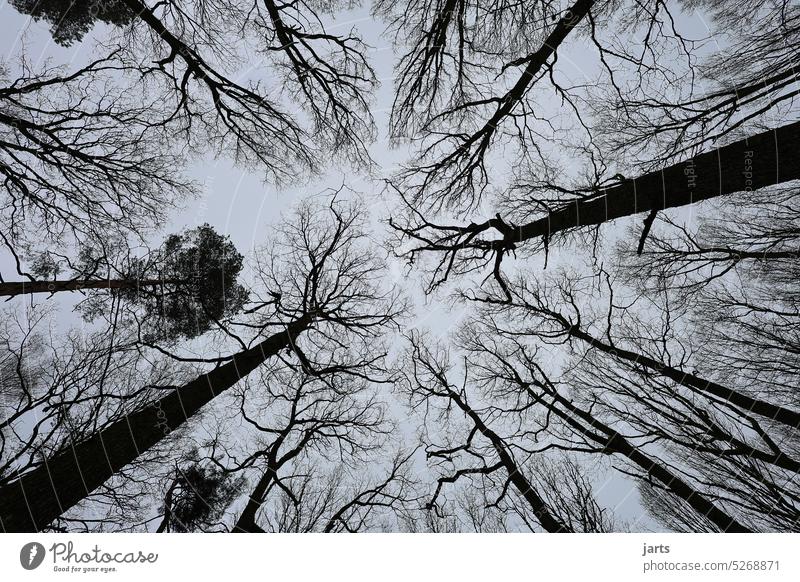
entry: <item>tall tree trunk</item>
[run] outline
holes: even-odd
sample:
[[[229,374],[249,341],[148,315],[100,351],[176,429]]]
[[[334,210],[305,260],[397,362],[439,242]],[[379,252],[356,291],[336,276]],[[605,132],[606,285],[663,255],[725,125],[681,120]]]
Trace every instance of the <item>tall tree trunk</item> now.
[[[571,336],[580,339],[598,350],[636,365],[640,365],[691,389],[709,394],[726,401],[738,407],[744,411],[756,414],[800,431],[800,412],[753,397],[728,387],[667,365],[644,354],[611,346],[599,340],[580,329],[568,326],[568,330]],[[784,461],[791,462],[787,457]]]
[[[83,499],[118,471],[159,442],[173,430],[179,427],[206,404],[245,377],[265,361],[290,345],[298,335],[310,327],[313,318],[307,315],[289,324],[284,331],[272,335],[254,347],[239,353],[229,362],[187,383],[154,403],[111,424],[88,439],[67,448],[39,466],[0,488],[0,529],[7,532],[25,532],[40,531],[60,515]]]
[[[525,68],[517,81],[505,95],[500,99],[497,109],[481,130],[473,135],[469,141],[476,141],[479,137],[486,145],[491,135],[495,133],[502,120],[510,114],[526,93],[538,74],[544,67],[572,31],[588,14],[596,0],[577,0],[570,8],[564,11],[562,16],[543,43],[535,52],[514,62],[515,66],[525,64]]]
[[[547,403],[526,386],[529,393],[539,402],[585,437],[602,446],[607,454],[615,453],[623,456],[646,473],[660,482],[663,486],[717,526],[724,533],[748,533],[752,531],[720,508],[686,481],[663,465],[641,451],[622,435],[596,418],[590,413],[574,405],[571,401],[557,393],[549,392],[566,411],[559,408],[553,403]],[[587,430],[586,426],[575,418],[580,418],[596,431]]]
[[[179,283],[181,281],[149,279],[138,280],[134,279],[128,280],[113,279],[107,280],[77,280],[32,281],[8,282],[0,283],[0,296],[13,296],[40,293],[53,293],[65,291],[74,291],[100,289],[136,289],[144,287],[154,287],[162,285]]]
[[[527,478],[523,474],[508,450],[500,436],[487,426],[479,415],[455,392],[448,388],[448,396],[472,421],[481,434],[489,440],[498,455],[503,466],[509,475],[509,479],[522,497],[528,502],[542,527],[549,533],[567,533],[571,532],[570,528],[559,520],[551,511],[547,504]]]
[[[635,365],[639,365],[688,388],[714,396],[738,407],[744,411],[756,414],[800,431],[800,412],[753,397],[728,387],[673,367],[641,353],[628,350],[603,342],[572,323],[560,313],[543,307],[532,307],[532,311],[540,313],[557,321],[568,335],[584,342],[602,352]]]
[[[270,445],[265,472],[249,497],[248,502],[233,527],[231,532],[238,533],[263,533],[264,531],[256,522],[257,514],[266,499],[266,495],[272,484],[278,480],[278,472],[286,463],[299,455],[317,431],[307,432],[301,440],[294,447],[279,458],[279,453],[285,441],[295,426],[294,417],[280,433],[274,442]]]
[[[494,220],[488,221],[505,236],[501,243],[512,244],[535,238],[543,238],[568,229],[599,224],[621,217],[686,205],[727,194],[758,189],[800,178],[800,121],[758,134],[706,153],[700,154],[691,159],[639,177],[625,180],[614,186],[600,190],[596,195],[555,209],[543,217],[524,225],[513,227]]]
[[[267,491],[270,485],[277,476],[273,467],[269,466],[260,479],[250,496],[247,504],[233,527],[232,532],[237,533],[263,533],[264,531],[256,522],[256,516],[258,511],[264,502]]]

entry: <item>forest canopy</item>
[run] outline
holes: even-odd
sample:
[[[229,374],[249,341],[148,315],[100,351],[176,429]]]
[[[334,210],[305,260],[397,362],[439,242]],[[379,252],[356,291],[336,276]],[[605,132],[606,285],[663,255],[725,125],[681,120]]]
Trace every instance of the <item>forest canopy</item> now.
[[[0,65],[0,437],[0,532],[633,532],[799,532],[800,513],[800,4],[783,0],[403,0],[399,1],[145,0],[82,1],[7,0],[9,44]]]

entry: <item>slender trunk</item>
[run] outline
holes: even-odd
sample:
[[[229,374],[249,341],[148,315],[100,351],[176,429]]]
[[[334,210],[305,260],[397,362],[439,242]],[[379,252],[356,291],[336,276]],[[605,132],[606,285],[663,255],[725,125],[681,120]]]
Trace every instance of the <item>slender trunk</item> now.
[[[281,448],[294,426],[294,415],[293,420],[283,429],[278,437],[270,446],[270,451],[267,457],[267,466],[265,471],[249,498],[247,504],[242,513],[234,525],[232,532],[237,533],[261,533],[265,531],[257,525],[256,520],[257,513],[265,501],[267,493],[271,486],[278,479],[278,472],[285,463],[295,458],[304,448],[315,432],[307,432],[303,438],[295,447],[279,458],[278,457]]]
[[[600,190],[597,195],[554,210],[544,217],[521,226],[504,228],[504,243],[516,243],[535,238],[549,237],[558,232],[572,228],[595,225],[625,216],[686,205],[723,195],[762,188],[800,178],[800,122],[795,122],[696,156],[690,160],[632,179],[623,180],[620,184]]]
[[[567,526],[554,516],[544,500],[520,470],[500,437],[484,423],[482,418],[453,391],[449,390],[449,397],[473,422],[478,429],[492,444],[509,476],[509,480],[530,505],[539,522],[545,530],[551,533],[566,533],[571,531]]]
[[[155,533],[164,533],[167,529],[170,523],[171,519],[172,508],[174,492],[178,482],[177,477],[170,486],[165,496],[164,505],[164,515],[162,520],[157,528]]]
[[[687,257],[700,256],[711,253],[728,255],[728,260],[741,260],[745,259],[762,260],[800,259],[800,250],[780,251],[746,251],[723,247],[711,247],[707,248],[700,248],[695,251],[676,251],[682,256]]]
[[[115,279],[103,280],[81,280],[32,281],[12,282],[0,282],[0,296],[12,296],[40,293],[53,293],[65,291],[75,291],[99,289],[136,289],[144,287],[154,287],[163,285],[180,283],[180,281],[172,280],[145,279],[141,280],[134,279],[126,280]]]
[[[111,424],[83,442],[70,446],[39,466],[0,488],[0,530],[8,532],[26,532],[42,530],[61,514],[82,500],[114,474],[159,442],[172,431],[179,427],[211,400],[237,383],[265,361],[290,345],[297,336],[310,327],[311,316],[305,316],[287,325],[286,329],[269,337],[254,347],[239,353],[229,362],[185,384],[154,403]]]
[[[483,138],[485,142],[496,130],[501,120],[510,114],[526,93],[538,74],[544,67],[572,31],[587,15],[596,0],[578,0],[569,9],[565,11],[551,32],[539,48],[532,54],[513,63],[526,66],[520,77],[510,90],[503,97],[497,110],[484,127],[473,139],[483,134],[488,134]]]
[[[751,529],[741,523],[717,506],[704,495],[664,466],[643,453],[618,433],[614,433],[606,442],[606,448],[624,456],[647,473],[662,483],[665,487],[714,524],[724,533],[752,533]]]
[[[647,368],[684,386],[698,391],[707,393],[724,400],[748,412],[754,413],[786,425],[796,430],[800,429],[800,413],[787,408],[752,397],[717,383],[666,365],[662,362],[640,353],[614,347],[599,340],[579,329],[569,326],[569,334],[587,343],[598,350],[616,357]]]
[[[256,524],[256,515],[263,503],[269,486],[276,477],[276,473],[272,468],[268,468],[260,479],[249,498],[247,504],[232,530],[235,533],[263,533],[264,530]]]
[[[687,482],[671,471],[642,452],[622,435],[596,418],[590,413],[576,406],[572,402],[558,394],[553,394],[555,400],[566,409],[568,413],[552,404],[545,403],[538,396],[533,395],[536,400],[543,403],[548,409],[586,437],[604,447],[606,453],[616,453],[624,456],[650,476],[662,483],[666,488],[716,525],[724,533],[748,533],[752,531],[717,506],[704,495]],[[600,433],[588,430],[583,424],[577,421],[576,417],[581,419]]]
[[[753,397],[728,387],[667,365],[660,361],[641,353],[620,348],[601,341],[580,328],[571,324],[569,320],[560,313],[544,308],[534,308],[533,310],[551,318],[558,322],[570,336],[580,340],[602,352],[636,365],[640,365],[691,389],[710,394],[744,410],[786,425],[796,430],[800,430],[800,412]]]

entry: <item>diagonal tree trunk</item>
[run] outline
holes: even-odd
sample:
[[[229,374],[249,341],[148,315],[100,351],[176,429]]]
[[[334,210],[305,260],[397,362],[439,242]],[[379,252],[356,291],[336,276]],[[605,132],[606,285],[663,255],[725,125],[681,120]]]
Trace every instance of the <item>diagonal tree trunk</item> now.
[[[0,488],[0,530],[7,532],[30,532],[42,530],[61,514],[82,500],[109,478],[183,424],[209,402],[252,372],[268,359],[291,345],[295,338],[310,327],[313,318],[307,315],[287,325],[284,331],[270,336],[256,346],[235,355],[231,361],[185,384],[154,403],[111,424],[88,439],[67,448],[39,466]]]
[[[600,224],[624,216],[682,206],[723,195],[762,188],[800,178],[800,121],[758,134],[706,153],[700,154],[691,159],[636,178],[623,180],[620,184],[599,191],[597,195],[553,210],[544,217],[517,227],[503,226],[505,243],[519,243],[530,239],[547,237],[567,229]]]
[[[277,478],[277,473],[273,466],[270,464],[250,495],[246,506],[232,529],[233,533],[263,533],[264,531],[256,522],[256,514],[263,504],[266,497],[266,493],[270,486]]]
[[[448,396],[472,421],[480,433],[490,441],[508,475],[511,482],[520,494],[530,505],[543,528],[549,533],[566,533],[572,531],[553,514],[545,501],[530,482],[524,475],[509,452],[505,444],[499,435],[489,428],[475,410],[470,407],[456,392],[448,388]]]
[[[596,0],[578,0],[570,8],[565,11],[549,35],[535,52],[513,63],[513,65],[526,65],[518,80],[500,100],[496,111],[479,132],[472,135],[466,143],[481,140],[486,148],[491,137],[496,131],[503,119],[510,115],[516,106],[522,99],[539,73],[569,35],[589,12]]]
[[[757,414],[795,429],[800,429],[800,412],[753,397],[728,387],[673,367],[640,353],[615,347],[605,343],[577,328],[569,327],[570,336],[580,339],[598,350],[636,365],[640,365],[691,389],[709,394],[726,401],[740,408],[745,411]]]
[[[524,386],[535,400],[541,403],[583,436],[603,447],[603,451],[607,454],[615,453],[625,457],[649,476],[656,479],[668,490],[683,500],[696,511],[708,519],[724,533],[747,533],[753,531],[739,522],[716,505],[707,497],[678,475],[640,450],[621,434],[595,417],[591,413],[576,406],[570,400],[551,390],[547,391],[556,399],[554,403],[548,403],[531,391],[528,385]],[[588,430],[586,425],[576,419],[582,419],[592,430]],[[555,405],[555,402],[563,406],[564,410]]]
[[[561,313],[534,305],[532,310],[555,320],[569,336],[580,340],[602,352],[635,365],[641,366],[693,390],[705,393],[726,401],[745,411],[756,414],[800,431],[800,412],[746,394],[715,382],[667,365],[663,362],[650,357],[642,353],[621,348],[602,341],[572,323]]]
[[[231,532],[238,533],[263,533],[264,530],[257,525],[256,518],[258,512],[265,501],[267,492],[271,486],[278,478],[278,472],[285,463],[298,455],[311,437],[309,433],[300,443],[279,459],[278,455],[281,448],[290,432],[294,427],[294,422],[290,422],[288,426],[283,429],[276,440],[270,445],[267,457],[267,468],[249,497],[248,502],[233,527]]]
[[[761,133],[696,156],[686,161],[631,179],[625,179],[616,185],[600,189],[593,195],[551,210],[544,216],[523,225],[513,225],[506,222],[499,215],[486,221],[457,227],[426,224],[431,228],[448,234],[442,240],[431,242],[413,230],[406,230],[412,237],[428,243],[421,249],[452,253],[465,248],[493,249],[499,251],[507,251],[528,240],[543,239],[547,242],[552,235],[571,229],[602,224],[618,218],[647,212],[652,213],[742,191],[749,191],[800,179],[800,121]],[[499,239],[475,240],[476,235],[493,229],[503,236]],[[450,242],[457,232],[462,237],[456,242]]]

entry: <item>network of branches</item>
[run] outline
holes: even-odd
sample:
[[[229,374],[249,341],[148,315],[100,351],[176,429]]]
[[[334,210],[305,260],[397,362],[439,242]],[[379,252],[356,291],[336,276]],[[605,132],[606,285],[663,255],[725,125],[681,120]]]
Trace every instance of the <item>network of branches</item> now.
[[[0,351],[0,532],[303,532],[606,532],[663,530],[695,532],[799,532],[800,517],[800,5],[790,0],[374,0],[161,0],[72,1],[8,0],[26,30],[55,44],[52,58],[39,59],[23,41],[0,64]],[[305,193],[249,240],[218,216],[192,223],[185,210],[204,192],[197,165],[214,177],[213,160],[224,160],[262,179],[267,208],[287,184]],[[227,184],[213,192],[231,206],[241,203]],[[328,187],[342,170],[354,179]]]

